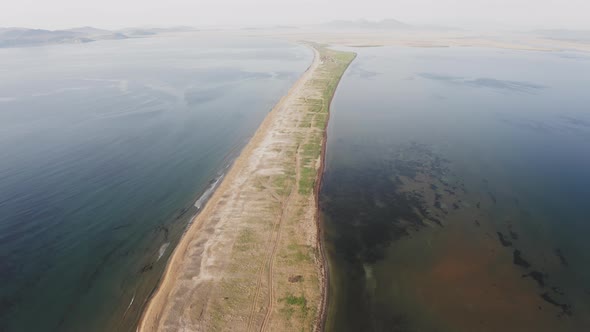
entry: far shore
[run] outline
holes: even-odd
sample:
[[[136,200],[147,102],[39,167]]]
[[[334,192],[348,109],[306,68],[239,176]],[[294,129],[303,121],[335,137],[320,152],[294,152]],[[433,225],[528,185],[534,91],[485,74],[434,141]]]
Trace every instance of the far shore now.
[[[555,52],[571,51],[582,52],[590,52],[590,45],[589,41],[566,39],[554,39],[530,33],[503,31],[475,31],[456,29],[422,29],[406,30],[402,29],[384,30],[348,30],[326,29],[307,27],[289,29],[274,29],[270,28],[248,29],[205,30],[189,32],[198,36],[239,36],[268,37],[297,42],[303,40],[321,44],[337,45],[347,47],[386,47],[390,46],[423,48],[472,47],[504,49],[528,51]]]

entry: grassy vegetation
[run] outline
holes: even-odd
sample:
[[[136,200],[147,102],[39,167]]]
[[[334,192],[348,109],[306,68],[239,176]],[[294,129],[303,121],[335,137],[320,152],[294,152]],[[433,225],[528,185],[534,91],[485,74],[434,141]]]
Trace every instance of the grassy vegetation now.
[[[305,307],[307,303],[307,301],[305,297],[303,295],[298,297],[293,295],[289,295],[285,298],[284,299],[288,305],[303,307]]]
[[[300,319],[304,320],[309,316],[310,311],[315,312],[314,308],[308,306],[308,302],[305,295],[297,296],[290,294],[280,300],[280,302],[283,302],[284,304],[280,311],[286,316],[287,320],[291,320],[294,315]],[[302,326],[300,330],[305,331],[305,327]],[[311,325],[309,330],[314,329]]]
[[[301,173],[301,177],[299,183],[299,193],[303,195],[306,195],[311,193],[315,185],[315,180],[316,172],[314,168],[308,166],[303,168]]]
[[[304,245],[300,245],[293,243],[287,246],[288,252],[284,256],[285,259],[291,263],[312,262],[313,258],[313,250],[310,246]]]
[[[255,232],[251,229],[249,228],[245,228],[247,229],[242,230],[239,235],[235,245],[236,250],[243,251],[244,251],[248,250],[251,245],[255,243],[256,243],[257,239]]]
[[[306,84],[313,97],[301,97],[298,101],[303,105],[297,128],[293,133],[295,140],[293,150],[276,151],[286,156],[282,174],[271,175],[269,182],[276,193],[284,197],[290,196],[294,189],[302,196],[295,197],[296,203],[300,207],[292,211],[286,226],[293,227],[300,224],[309,203],[308,197],[314,190],[318,174],[317,166],[321,153],[324,135],[329,116],[329,107],[338,84],[345,71],[356,55],[351,53],[329,50],[327,46],[311,45],[319,51],[320,64],[313,76]],[[316,293],[318,289],[319,279],[314,266],[317,249],[305,242],[305,237],[301,232],[295,233],[295,228],[286,231],[288,235],[282,238],[285,244],[279,251],[280,265],[289,267],[287,277],[297,275],[301,277],[300,281],[295,282],[291,280],[284,279],[285,284],[277,288],[282,289],[283,297],[278,300],[280,304],[278,310],[291,328],[300,325],[302,331],[314,330],[314,320],[319,311],[319,300],[320,294]],[[309,293],[310,287],[314,290]]]
[[[293,182],[294,176],[294,174],[282,174],[274,177],[272,181],[272,184],[276,191],[278,195],[284,196],[288,195],[290,193]]]
[[[312,121],[314,117],[314,115],[313,113],[309,113],[305,115],[304,119],[300,122],[299,127],[306,128],[311,127]]]
[[[273,151],[283,156],[281,171],[268,176],[261,176],[260,184],[265,188],[270,188],[281,197],[272,208],[273,215],[278,216],[287,211],[281,243],[278,253],[277,273],[282,273],[282,277],[277,279],[278,301],[276,310],[281,314],[284,326],[291,330],[312,331],[317,317],[321,296],[316,264],[317,248],[308,243],[307,233],[300,228],[302,221],[309,222],[307,213],[312,209],[309,198],[315,187],[318,174],[317,166],[321,153],[325,130],[329,116],[329,106],[339,81],[356,54],[330,50],[323,46],[313,45],[319,52],[320,65],[313,74],[313,78],[305,82],[307,90],[306,94],[314,97],[298,98],[301,107],[297,109],[300,113],[295,116],[296,121],[292,125],[297,127],[285,132],[293,138],[292,144]],[[250,241],[254,238],[259,241],[261,236],[244,231],[238,235],[237,250],[253,247]],[[300,277],[296,281],[289,279],[294,276]],[[272,228],[273,222],[268,222],[268,226]],[[287,203],[291,208],[284,208]]]
[[[320,70],[322,76],[309,82],[322,93],[321,98],[313,99],[306,99],[305,103],[310,106],[310,111],[305,116],[299,127],[308,127],[312,126],[318,130],[303,146],[300,177],[298,185],[300,194],[307,195],[312,192],[316,181],[316,162],[320,156],[324,131],[327,125],[329,108],[333,96],[340,80],[345,71],[356,55],[355,53],[337,51],[329,49],[324,45],[312,44],[318,50],[322,64]]]
[[[315,127],[321,130],[323,130],[326,126],[328,117],[327,114],[318,114],[315,116],[315,120],[314,127]]]

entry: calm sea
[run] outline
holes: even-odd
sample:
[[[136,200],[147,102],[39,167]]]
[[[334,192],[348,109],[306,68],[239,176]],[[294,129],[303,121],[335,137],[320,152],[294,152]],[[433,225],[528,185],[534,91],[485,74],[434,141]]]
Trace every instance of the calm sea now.
[[[312,53],[305,48],[280,41],[249,38],[231,38],[183,34],[176,36],[97,42],[86,44],[0,50],[0,331],[98,331],[133,330],[148,297],[158,282],[166,262],[180,236],[197,210],[194,203],[224,171],[274,105],[312,61]]]
[[[535,52],[477,48],[417,48],[386,47],[354,49],[359,55],[341,82],[332,105],[321,203],[331,274],[328,331],[584,331],[590,328],[590,219],[588,209],[590,193],[590,54],[570,52]]]

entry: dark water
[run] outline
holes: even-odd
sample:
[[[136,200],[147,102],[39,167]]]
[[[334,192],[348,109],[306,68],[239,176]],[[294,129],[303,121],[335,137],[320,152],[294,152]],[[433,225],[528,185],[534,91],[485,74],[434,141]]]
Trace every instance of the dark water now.
[[[366,48],[354,50],[360,54],[341,82],[332,105],[321,201],[331,273],[328,331],[581,331],[590,329],[590,220],[587,207],[590,195],[590,55],[568,52],[549,53],[490,49],[462,48],[434,49],[420,48]]]
[[[183,230],[197,210],[193,205],[199,196],[224,169],[252,134],[266,114],[311,62],[312,53],[305,48],[277,41],[247,38],[237,39],[184,36],[99,42],[89,44],[1,50],[0,55],[0,220],[0,331],[97,331],[132,330],[150,293],[155,286],[167,259]]]

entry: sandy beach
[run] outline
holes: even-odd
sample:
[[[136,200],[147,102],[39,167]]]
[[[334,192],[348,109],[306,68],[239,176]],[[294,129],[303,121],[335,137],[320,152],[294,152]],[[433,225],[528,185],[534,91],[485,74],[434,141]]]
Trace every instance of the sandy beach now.
[[[315,330],[320,324],[325,284],[322,255],[319,246],[315,196],[330,102],[340,77],[354,57],[352,53],[338,52],[315,46],[313,63],[268,115],[235,162],[209,201],[187,230],[171,258],[159,287],[150,301],[139,325],[139,331],[186,331]]]

